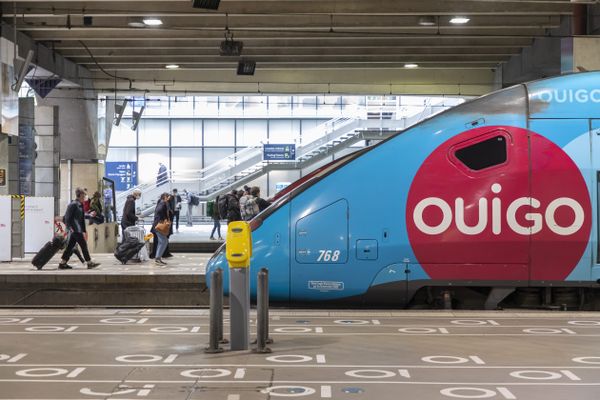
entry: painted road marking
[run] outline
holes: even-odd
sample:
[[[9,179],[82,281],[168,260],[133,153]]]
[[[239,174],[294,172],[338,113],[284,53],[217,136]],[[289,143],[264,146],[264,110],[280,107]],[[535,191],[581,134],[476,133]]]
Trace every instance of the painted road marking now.
[[[5,361],[8,363],[15,363],[28,355],[27,353],[21,353],[14,356],[12,356],[5,354],[0,354],[0,363],[1,361]]]
[[[27,369],[16,371],[16,376],[27,377],[49,377],[62,376],[64,375],[68,378],[75,378],[81,374],[87,368],[81,367],[80,368],[76,368],[70,371],[66,369],[60,368],[35,368]]]
[[[326,362],[326,358],[324,354],[317,354],[316,357],[316,362],[319,364],[325,364]]]
[[[332,387],[328,385],[325,385],[321,386],[321,398],[332,398]]]
[[[498,326],[500,325],[497,321],[493,320],[476,320],[468,319],[466,320],[455,320],[449,321],[453,324],[460,325],[473,326],[490,325],[494,326]]]
[[[218,378],[225,377],[231,375],[231,371],[226,369],[204,368],[202,369],[197,369],[187,370],[180,373],[181,376],[192,378]]]
[[[583,357],[577,357],[572,359],[572,361],[580,363],[589,364],[596,364],[600,365],[600,357],[596,356],[587,356]]]
[[[312,361],[314,359],[310,356],[302,355],[278,355],[276,356],[265,357],[267,361],[283,363],[300,363]]]
[[[431,356],[424,357],[420,360],[430,363],[443,364],[460,364],[467,363],[471,361],[476,364],[481,365],[486,364],[480,357],[476,356],[467,356],[469,358],[452,356],[435,355]]]
[[[500,387],[496,388],[497,392],[493,390],[483,388],[473,387],[454,387],[452,388],[447,388],[440,391],[441,394],[447,397],[457,398],[472,399],[482,399],[496,397],[498,393],[508,400],[514,400],[518,398],[513,394],[505,387]]]

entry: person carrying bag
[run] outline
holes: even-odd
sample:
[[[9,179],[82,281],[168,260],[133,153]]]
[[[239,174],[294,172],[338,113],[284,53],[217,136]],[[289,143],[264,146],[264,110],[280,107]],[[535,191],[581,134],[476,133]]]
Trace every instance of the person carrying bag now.
[[[154,219],[151,231],[155,234],[158,242],[156,246],[155,263],[159,265],[167,265],[162,259],[162,257],[168,244],[168,237],[171,227],[171,221],[169,218],[169,204],[168,204],[170,197],[169,193],[163,193],[161,196],[154,213]]]

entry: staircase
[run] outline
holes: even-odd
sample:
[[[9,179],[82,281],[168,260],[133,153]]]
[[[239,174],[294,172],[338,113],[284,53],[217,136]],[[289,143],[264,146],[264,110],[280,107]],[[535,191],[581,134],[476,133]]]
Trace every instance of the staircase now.
[[[339,117],[326,122],[303,134],[302,141],[296,150],[296,160],[283,162],[263,161],[263,145],[246,148],[238,152],[200,170],[168,171],[167,180],[160,185],[153,183],[146,183],[119,194],[116,199],[117,212],[122,211],[126,198],[137,188],[143,193],[138,203],[138,212],[143,218],[152,214],[161,193],[171,192],[173,188],[177,188],[185,203],[187,199],[183,194],[183,189],[198,195],[202,201],[209,201],[219,195],[240,187],[273,170],[296,170],[306,168],[362,140],[382,140],[399,132],[433,114],[432,107],[426,106],[422,113],[408,118],[396,119],[394,113],[377,104],[378,114],[366,108],[355,118]]]

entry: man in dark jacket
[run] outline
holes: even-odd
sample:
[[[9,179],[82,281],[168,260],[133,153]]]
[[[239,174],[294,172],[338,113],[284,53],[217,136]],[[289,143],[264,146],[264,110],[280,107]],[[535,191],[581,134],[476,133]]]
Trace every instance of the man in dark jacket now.
[[[126,228],[135,225],[138,219],[136,215],[135,201],[140,198],[142,192],[138,189],[133,191],[133,194],[128,196],[123,209],[123,213],[121,221],[121,226],[123,231],[123,235]]]
[[[92,261],[87,246],[87,236],[84,212],[83,207],[83,202],[85,199],[85,193],[83,189],[77,187],[76,192],[76,199],[68,205],[64,218],[64,222],[67,229],[70,233],[70,238],[66,248],[61,258],[58,269],[73,269],[67,263],[73,252],[74,246],[78,243],[82,251],[84,258],[87,263],[87,268],[90,269],[96,268],[99,264]]]

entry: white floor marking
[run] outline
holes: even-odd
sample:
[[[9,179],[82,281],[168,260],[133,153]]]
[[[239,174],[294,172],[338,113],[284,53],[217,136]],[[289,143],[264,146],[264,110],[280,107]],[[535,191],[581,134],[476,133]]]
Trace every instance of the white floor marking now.
[[[406,378],[411,378],[409,371],[406,369],[399,369],[398,372],[399,376]]]
[[[588,356],[584,357],[577,357],[572,359],[572,361],[580,363],[589,364],[595,364],[600,365],[600,357],[596,356]]]
[[[138,324],[143,324],[149,320],[149,318],[143,318],[139,320],[135,323]]]
[[[8,363],[15,363],[28,355],[27,353],[21,353],[14,356],[12,356],[5,354],[0,354],[0,363],[1,361],[5,361]]]
[[[396,376],[395,372],[385,370],[369,369],[359,369],[357,370],[346,371],[344,375],[356,378],[371,379],[379,379],[390,378]]]
[[[22,324],[25,324],[33,320],[33,318],[27,318],[22,320],[18,323]]]
[[[266,357],[267,361],[283,363],[302,363],[312,361],[313,358],[309,356],[303,355],[275,355],[277,356],[272,356]]]
[[[303,386],[287,386],[281,385],[283,386],[272,386],[266,389],[262,390],[261,389],[261,393],[266,394],[277,397],[298,397],[309,396],[316,393],[316,390],[312,388]],[[287,390],[291,389],[300,390],[304,390],[299,393],[279,393],[275,391],[280,389]]]
[[[560,373],[547,371],[535,370],[523,370],[519,371],[510,372],[510,376],[521,379],[538,380],[555,380],[560,379],[564,376]]]
[[[159,355],[139,354],[135,355],[124,355],[116,357],[115,360],[121,362],[140,363],[157,362],[163,359],[163,357]]]
[[[505,387],[497,387],[498,392],[504,397],[509,400],[516,400],[517,398],[516,396]]]
[[[198,379],[207,378],[218,378],[225,377],[231,375],[231,371],[224,369],[206,368],[202,368],[204,369],[199,369],[187,370],[180,373],[181,376],[192,378],[200,378]]]
[[[227,399],[228,400],[240,400],[240,395],[238,394],[228,394]]]
[[[320,364],[325,364],[326,362],[326,358],[324,354],[317,354],[316,357],[316,362]]]
[[[315,329],[315,333],[322,333],[324,332],[322,327],[316,327]]]
[[[373,321],[372,319],[372,324],[375,325],[381,325],[381,322],[378,320],[374,319]]]
[[[165,358],[163,362],[167,364],[172,363],[173,363],[178,356],[177,354],[171,354]]]
[[[450,356],[437,355],[433,356],[427,356],[420,359],[425,362],[431,363],[442,364],[457,364],[468,363],[469,359],[462,357]]]
[[[483,399],[488,398],[495,397],[497,393],[493,390],[473,387],[454,387],[440,390],[441,394],[447,397],[455,398],[474,399]],[[475,394],[460,394],[455,392],[470,392]]]
[[[80,375],[80,374],[86,370],[86,368],[82,367],[75,369],[66,376],[68,378],[75,378]]]
[[[469,357],[475,364],[484,365],[485,363],[480,357],[476,356],[469,356]]]
[[[234,375],[234,379],[242,379],[245,377],[246,373],[246,369],[244,368],[238,368],[235,373]]]
[[[332,387],[328,385],[325,385],[321,386],[321,398],[332,398]]]
[[[565,376],[571,380],[576,381],[581,381],[581,378],[580,378],[572,372],[568,370],[561,370],[560,372]]]

